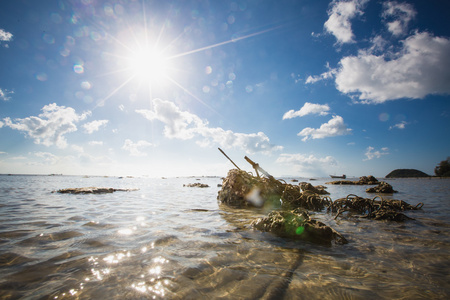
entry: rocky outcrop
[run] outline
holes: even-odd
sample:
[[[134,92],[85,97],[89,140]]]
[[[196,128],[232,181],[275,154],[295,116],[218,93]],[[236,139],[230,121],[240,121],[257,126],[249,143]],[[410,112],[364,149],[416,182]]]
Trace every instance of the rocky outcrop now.
[[[81,188],[70,188],[57,190],[56,192],[64,194],[102,194],[111,193],[119,191],[126,191],[124,192],[135,191],[139,189],[119,189],[100,187],[83,187]]]
[[[319,211],[323,209],[329,204],[329,200],[321,197],[316,191],[324,191],[324,188],[314,187],[309,184],[303,185],[303,192],[300,187],[282,182],[274,178],[260,177],[255,177],[243,170],[231,169],[228,174],[222,185],[222,189],[219,191],[217,199],[222,203],[232,207],[244,208],[247,207],[260,207],[265,206],[276,207],[280,207],[287,209],[303,208],[311,210]]]
[[[326,184],[343,185],[374,185],[379,183],[379,182],[374,176],[370,175],[368,176],[363,176],[357,181],[343,180],[328,182],[326,182]]]
[[[378,186],[369,188],[365,191],[368,193],[395,193],[398,191],[395,191],[391,185],[383,181],[379,183]]]
[[[421,171],[414,169],[397,169],[395,170],[394,170],[387,175],[386,174],[386,178],[409,178],[414,177],[412,178],[423,177],[430,177],[429,175]]]

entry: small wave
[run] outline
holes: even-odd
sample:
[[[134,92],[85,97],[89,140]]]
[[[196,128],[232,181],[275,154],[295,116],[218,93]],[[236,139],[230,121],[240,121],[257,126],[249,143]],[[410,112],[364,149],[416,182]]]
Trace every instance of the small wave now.
[[[6,252],[8,253],[4,253],[0,254],[0,265],[1,267],[8,266],[18,265],[29,262],[33,261],[33,259],[14,253],[10,252]]]
[[[180,242],[180,239],[174,235],[169,235],[158,239],[154,242],[154,246],[165,246]]]
[[[27,230],[13,230],[15,231],[1,232],[0,233],[0,238],[13,239],[23,237],[29,235],[29,234],[34,232],[35,231]]]
[[[37,236],[29,238],[19,242],[18,244],[21,245],[27,245],[29,246],[43,244],[71,239],[76,237],[83,236],[83,233],[76,231],[64,231],[62,232],[58,232],[46,234],[41,234]]]

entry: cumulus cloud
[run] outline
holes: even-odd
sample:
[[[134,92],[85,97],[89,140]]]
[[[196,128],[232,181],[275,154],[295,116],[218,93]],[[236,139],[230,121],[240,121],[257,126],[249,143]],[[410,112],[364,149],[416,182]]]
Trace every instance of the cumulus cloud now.
[[[296,135],[305,137],[301,141],[306,141],[309,139],[320,139],[324,138],[351,134],[352,129],[347,128],[342,117],[335,114],[329,122],[322,124],[318,129],[308,127],[304,129]]]
[[[323,116],[328,114],[328,112],[330,108],[326,103],[325,105],[317,104],[306,102],[301,109],[297,111],[291,110],[287,112],[283,115],[283,120],[287,119],[291,119],[297,117],[301,117],[305,116],[309,114],[318,114]]]
[[[429,94],[450,94],[450,44],[450,39],[442,37],[436,37],[426,32],[421,33],[418,32],[404,40],[402,48],[398,53],[394,53],[392,59],[386,54],[378,56],[361,51],[358,56],[350,56],[342,58],[336,78],[337,89],[343,93],[357,96],[362,103],[382,103],[388,100],[393,100],[403,98],[411,98],[415,99],[422,98]]]
[[[229,148],[233,147],[240,148],[249,153],[261,152],[266,153],[282,149],[282,147],[271,144],[269,138],[262,132],[248,134],[242,133],[236,133],[229,130],[225,130],[219,127],[215,128],[209,127],[208,122],[201,119],[196,115],[182,110],[172,102],[159,99],[153,99],[153,110],[136,110],[137,113],[141,114],[149,120],[158,120],[164,123],[164,135],[169,138],[173,138],[185,140],[196,138],[201,138],[197,143],[201,146],[210,146],[214,144],[225,148]]]
[[[0,87],[0,100],[2,100],[7,101],[11,99],[10,95],[14,93],[13,91],[10,91],[6,89],[1,89]]]
[[[395,1],[390,1],[383,3],[383,10],[382,16],[386,21],[386,25],[389,31],[395,36],[399,36],[407,33],[408,24],[411,20],[415,18],[416,12],[412,5],[407,3],[399,3]]]
[[[131,139],[126,139],[122,148],[123,149],[129,152],[131,156],[147,156],[147,153],[143,152],[142,153],[142,148],[146,148],[152,146],[152,143],[143,140],[139,140],[139,141],[135,143],[130,140]]]
[[[84,128],[86,133],[91,134],[96,131],[98,131],[100,127],[106,125],[108,122],[108,120],[94,120],[94,121],[84,124],[83,123],[83,128]]]
[[[27,136],[33,139],[36,144],[42,144],[46,146],[56,145],[59,148],[63,148],[67,147],[67,142],[64,135],[77,130],[76,123],[85,119],[92,112],[88,111],[78,115],[73,108],[60,106],[54,103],[44,106],[42,109],[43,112],[37,116],[32,116],[22,119],[18,118],[13,121],[8,117],[3,119],[5,126],[24,132]]]
[[[343,1],[335,0],[330,3],[330,8],[328,11],[329,18],[324,25],[326,31],[332,34],[336,37],[338,43],[342,44],[346,43],[350,43],[354,42],[354,35],[351,26],[350,20],[359,15],[363,14],[362,10],[364,6],[369,0],[357,0]]]
[[[277,158],[276,162],[292,166],[299,172],[304,172],[313,171],[317,173],[318,170],[322,170],[329,166],[333,165],[337,165],[337,161],[331,156],[321,157],[317,157],[311,154],[310,155],[300,154],[287,154],[283,153]]]
[[[375,158],[379,158],[383,155],[388,155],[389,153],[389,149],[386,147],[381,148],[381,152],[380,150],[374,151],[376,149],[373,147],[369,146],[366,150],[365,154],[366,158],[364,161],[371,160]]]
[[[196,135],[199,129],[207,126],[207,122],[205,122],[195,115],[186,111],[182,111],[172,102],[159,99],[154,99],[153,102],[154,110],[135,110],[149,120],[159,120],[165,124],[164,131],[165,136],[169,138],[175,138],[184,140],[191,139]]]

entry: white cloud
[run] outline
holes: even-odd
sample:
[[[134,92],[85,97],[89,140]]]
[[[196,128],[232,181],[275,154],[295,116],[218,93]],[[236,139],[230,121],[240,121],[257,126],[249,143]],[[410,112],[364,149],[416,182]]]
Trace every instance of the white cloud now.
[[[139,141],[135,143],[128,139],[126,139],[122,148],[123,149],[129,152],[131,156],[147,156],[147,153],[143,152],[142,153],[142,148],[146,148],[152,146],[152,143],[143,140],[139,140]]]
[[[303,141],[310,139],[319,139],[343,135],[347,135],[351,133],[352,129],[347,128],[342,117],[335,114],[328,122],[321,125],[320,128],[316,129],[308,127],[304,129],[296,135],[300,136],[304,136]]]
[[[73,108],[61,106],[59,106],[54,103],[44,106],[42,109],[43,112],[38,117],[32,116],[22,119],[18,118],[13,121],[8,117],[3,120],[5,125],[13,129],[25,132],[28,137],[33,138],[36,144],[42,144],[46,146],[56,145],[59,148],[63,148],[67,147],[67,142],[64,136],[66,134],[77,130],[75,123],[85,119],[91,112],[86,112],[82,114],[78,115]]]
[[[91,134],[96,131],[98,131],[100,127],[105,125],[110,121],[106,120],[95,120],[93,121],[82,125],[85,130],[86,133]]]
[[[332,165],[337,165],[337,161],[332,156],[328,156],[320,158],[313,155],[295,154],[282,154],[277,158],[276,162],[291,166],[293,166],[296,171],[301,172],[309,172],[313,171],[315,173],[323,173],[323,169],[327,169],[325,168]]]
[[[47,152],[34,152],[33,154],[37,157],[45,159],[43,161],[43,163],[53,165],[57,164],[60,160],[58,157],[51,153]]]
[[[297,117],[301,117],[305,116],[309,114],[318,114],[322,116],[327,115],[330,108],[327,104],[323,105],[306,102],[303,107],[299,110],[297,111],[291,110],[287,112],[283,115],[283,120],[287,119],[291,119]]]
[[[1,120],[0,122],[0,127],[1,129],[4,125],[4,124]]]
[[[207,121],[202,120],[194,114],[181,110],[172,102],[159,99],[153,99],[153,106],[154,110],[136,110],[136,112],[141,114],[149,120],[159,120],[165,124],[164,131],[164,135],[169,138],[175,138],[185,140],[196,138],[204,138],[197,142],[200,146],[209,146],[213,144],[217,144],[224,148],[228,148],[235,147],[240,148],[249,153],[261,152],[266,153],[282,149],[282,147],[271,144],[269,139],[265,134],[261,132],[249,134],[241,133],[236,133],[229,130],[225,130],[219,127],[215,128],[209,127]]]
[[[172,102],[159,99],[154,99],[153,102],[154,110],[135,110],[149,120],[159,120],[165,124],[164,131],[165,136],[169,138],[176,138],[185,140],[193,138],[196,134],[199,128],[205,127],[207,126],[207,122],[202,121],[199,117],[186,111],[182,111]]]
[[[337,70],[336,69],[332,69],[332,70],[325,72],[319,75],[309,76],[307,78],[305,82],[307,84],[312,84],[317,82],[323,80],[329,79],[334,77],[337,72]]]
[[[76,145],[71,145],[72,150],[73,150],[79,153],[83,153],[84,152],[84,148],[80,146]]]
[[[98,145],[103,145],[103,141],[91,141],[90,140],[89,145],[97,146]]]
[[[370,146],[366,149],[365,156],[367,157],[363,161],[371,160],[375,158],[379,158],[383,155],[387,155],[389,154],[388,150],[390,150],[386,147],[381,148],[381,151],[377,150],[378,151],[372,151],[376,149],[375,148]]]
[[[12,91],[10,91],[6,89],[1,89],[0,87],[0,100],[2,100],[7,101],[11,99],[12,98],[8,95],[15,93]]]
[[[13,36],[10,32],[6,32],[4,29],[0,29],[0,42],[6,42],[11,41]]]
[[[378,56],[368,53],[362,52],[357,56],[344,57],[340,62],[340,66],[336,78],[336,85],[338,90],[345,94],[356,95],[362,103],[382,103],[388,100],[393,100],[403,98],[422,98],[429,94],[450,94],[450,39],[442,37],[435,37],[428,32],[416,33],[404,40],[402,49],[397,53],[391,54],[395,58],[390,59],[386,54]]]
[[[335,36],[339,44],[350,43],[354,42],[354,35],[352,31],[350,20],[358,15],[363,15],[362,9],[368,0],[359,0],[341,1],[333,0],[330,5],[331,7],[328,11],[329,19],[325,22],[324,26],[327,31]]]
[[[399,36],[407,33],[408,24],[417,14],[415,10],[411,4],[405,3],[400,3],[393,1],[389,1],[382,4],[384,9],[382,16],[385,20],[392,20],[385,23],[389,31],[395,36]]]
[[[396,128],[399,129],[405,129],[405,127],[408,123],[409,125],[409,123],[405,121],[401,121],[401,122],[392,126],[390,126],[389,130]]]
[[[329,64],[327,61],[326,67],[329,70],[319,75],[312,76],[308,76],[308,77],[305,82],[305,84],[312,84],[322,80],[324,80],[332,78],[336,75],[337,71],[336,69],[332,69]]]

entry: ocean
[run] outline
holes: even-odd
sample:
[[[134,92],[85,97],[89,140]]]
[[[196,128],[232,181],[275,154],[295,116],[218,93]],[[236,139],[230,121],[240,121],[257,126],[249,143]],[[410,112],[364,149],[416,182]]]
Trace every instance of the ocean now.
[[[384,198],[403,200],[413,205],[424,203],[422,210],[403,212],[414,220],[401,222],[381,221],[352,217],[334,218],[334,214],[323,212],[311,213],[311,217],[332,227],[348,240],[349,244],[328,246],[281,238],[250,229],[251,221],[268,213],[260,209],[233,209],[218,203],[217,196],[222,179],[218,177],[155,178],[56,176],[13,176],[1,175],[0,180],[0,298],[5,299],[424,299],[450,299],[450,179],[395,179],[385,180],[399,192]],[[59,189],[90,186],[138,190],[133,191],[82,195],[53,193]],[[352,193],[369,199],[375,195],[365,193],[366,186],[349,186],[327,185],[332,201]],[[316,185],[324,184],[329,178],[314,180],[298,178]],[[191,183],[209,184],[208,189],[182,186]]]

